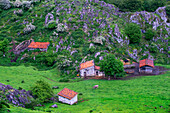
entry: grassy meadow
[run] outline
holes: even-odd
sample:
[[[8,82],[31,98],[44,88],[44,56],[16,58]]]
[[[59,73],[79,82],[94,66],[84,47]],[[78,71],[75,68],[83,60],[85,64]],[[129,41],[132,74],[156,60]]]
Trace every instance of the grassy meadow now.
[[[165,113],[169,111],[170,101],[170,92],[169,88],[170,84],[170,71],[163,75],[151,76],[136,77],[136,78],[128,80],[110,80],[112,81],[104,80],[86,80],[78,82],[66,83],[62,83],[58,82],[60,79],[58,70],[38,71],[35,67],[16,66],[10,67],[0,66],[0,82],[6,85],[8,84],[12,86],[17,89],[21,87],[27,90],[34,84],[37,80],[42,79],[49,83],[51,86],[59,86],[59,89],[54,89],[55,95],[65,87],[75,91],[84,95],[78,95],[79,101],[77,105],[69,105],[60,103],[56,103],[58,106],[58,108],[48,108],[52,105],[55,103],[45,103],[45,107],[36,107],[37,110],[32,110],[10,106],[12,107],[10,109],[12,113],[39,113],[48,112],[50,109],[54,113],[87,113],[91,112],[96,113],[117,113],[115,112],[124,113]],[[99,85],[98,89],[91,88],[95,85]],[[22,79],[26,82],[21,83]],[[9,80],[9,82],[6,81]]]

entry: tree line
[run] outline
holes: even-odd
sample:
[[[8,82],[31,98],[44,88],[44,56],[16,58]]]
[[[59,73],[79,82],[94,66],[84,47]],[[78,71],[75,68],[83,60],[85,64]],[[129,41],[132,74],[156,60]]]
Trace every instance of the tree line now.
[[[105,1],[107,3],[113,4],[117,6],[118,7],[120,11],[124,12],[128,12],[128,11],[132,12],[139,11],[145,11],[143,10],[150,12],[154,12],[158,7],[162,7],[165,6],[168,0],[167,1],[165,0],[102,0]]]

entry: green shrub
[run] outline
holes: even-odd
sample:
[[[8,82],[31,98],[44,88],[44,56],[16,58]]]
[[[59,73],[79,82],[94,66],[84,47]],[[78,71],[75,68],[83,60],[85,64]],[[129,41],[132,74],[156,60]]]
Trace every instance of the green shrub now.
[[[46,82],[42,80],[37,81],[34,85],[34,86],[31,87],[31,91],[35,99],[38,99],[40,103],[47,102],[48,102],[48,98],[49,100],[52,96],[53,98],[54,93],[49,84]]]
[[[170,5],[170,1],[167,1],[167,5]]]
[[[74,46],[73,44],[73,48],[79,48],[81,46],[79,44],[75,44]]]
[[[57,24],[56,23],[55,21],[50,21],[48,24],[47,28],[51,29],[55,29]]]
[[[0,9],[0,13],[4,10]]]
[[[144,2],[143,1],[143,6],[144,10],[151,12],[154,12],[157,8],[165,6],[166,2],[166,0],[143,0]]]
[[[152,40],[153,38],[156,34],[156,32],[155,31],[151,29],[147,29],[147,31],[145,33],[145,39],[148,40]]]
[[[74,31],[73,31],[70,37],[72,37],[77,40],[79,38],[81,38],[82,39],[85,35],[84,31],[80,30],[82,29],[78,29]]]
[[[24,63],[25,68],[26,67],[29,67],[30,65],[30,63],[26,62],[28,63]]]
[[[66,77],[61,79],[60,78],[59,82],[69,82],[69,79]]]
[[[169,56],[170,55],[170,51],[168,51]]]
[[[30,103],[26,103],[25,106],[25,108],[28,108],[33,109],[38,103],[39,105],[39,101],[35,99],[31,98],[30,102],[31,101]]]
[[[130,41],[130,44],[139,43],[140,43],[140,42],[142,35],[140,28],[137,24],[133,23],[129,23],[131,24],[127,24],[125,27],[125,32],[128,37]]]
[[[170,15],[170,5],[166,6],[166,10],[165,8],[166,12],[166,13],[169,17]]]
[[[124,68],[123,69],[123,64],[118,58],[117,60],[113,54],[108,54],[102,61],[101,59],[100,66],[100,71],[104,71],[104,73],[108,76],[113,76],[114,78],[119,77],[121,77],[125,75]]]
[[[0,112],[3,108],[7,108],[5,107],[10,108],[10,107],[4,100],[0,98]]]
[[[89,49],[90,54],[93,54],[95,51],[96,50],[94,46],[93,46],[90,48]]]

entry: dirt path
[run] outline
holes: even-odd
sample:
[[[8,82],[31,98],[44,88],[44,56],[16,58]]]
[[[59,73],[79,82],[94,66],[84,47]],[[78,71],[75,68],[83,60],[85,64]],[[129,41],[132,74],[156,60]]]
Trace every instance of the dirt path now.
[[[111,77],[110,80],[128,80],[136,78],[143,76],[152,76],[161,75],[165,73],[166,71],[170,71],[170,69],[165,68],[161,66],[155,66],[154,71],[153,69],[153,74],[127,74],[130,75],[122,78],[118,78],[114,79],[115,78]],[[84,80],[93,79],[102,79],[107,80],[108,78],[107,77],[99,78],[91,77],[93,78],[87,78]]]
[[[129,76],[122,78],[118,78],[115,80],[127,80],[140,77],[143,76],[152,76],[161,75],[165,73],[166,71],[170,71],[170,69],[165,68],[161,66],[155,66],[154,71],[153,69],[153,74],[139,74],[135,75],[133,74],[129,74]]]
[[[47,77],[43,76],[45,78],[53,82],[57,82]]]

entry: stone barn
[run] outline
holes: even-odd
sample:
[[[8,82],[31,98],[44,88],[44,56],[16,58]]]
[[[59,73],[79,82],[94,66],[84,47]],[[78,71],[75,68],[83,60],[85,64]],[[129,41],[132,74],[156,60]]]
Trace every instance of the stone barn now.
[[[74,91],[67,88],[64,88],[63,90],[58,93],[58,97],[59,101],[60,101],[64,103],[70,104],[71,105],[75,103],[77,103],[78,99],[77,100],[78,96],[77,98],[78,94],[78,93]]]
[[[81,63],[80,66],[80,76],[85,78],[88,77],[103,76],[104,76],[104,73],[99,71],[100,69],[100,67],[99,66],[95,66],[94,60],[90,60],[92,61],[88,61],[84,63]]]
[[[39,49],[41,51],[47,51],[48,47],[50,44],[49,42],[33,42],[33,40],[29,46],[28,45],[28,50],[34,50]]]
[[[145,60],[140,60],[139,63],[139,72],[141,73],[145,73],[149,74],[153,73],[154,64],[153,60],[147,59],[143,59]]]

